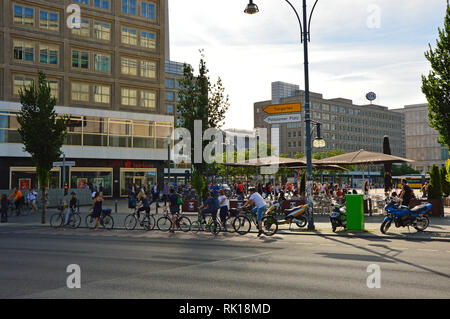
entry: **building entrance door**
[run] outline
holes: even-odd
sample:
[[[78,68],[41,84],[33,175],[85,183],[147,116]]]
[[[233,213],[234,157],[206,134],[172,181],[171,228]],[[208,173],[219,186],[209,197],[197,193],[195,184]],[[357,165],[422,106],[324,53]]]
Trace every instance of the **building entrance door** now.
[[[133,178],[133,182],[139,190],[143,186],[145,182],[145,177],[141,176],[136,176]]]

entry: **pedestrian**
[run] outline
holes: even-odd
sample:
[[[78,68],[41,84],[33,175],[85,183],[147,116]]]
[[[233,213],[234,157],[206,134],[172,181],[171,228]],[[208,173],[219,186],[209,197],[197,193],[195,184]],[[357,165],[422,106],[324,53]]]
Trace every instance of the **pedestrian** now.
[[[218,200],[220,209],[220,213],[219,214],[222,226],[225,226],[225,222],[228,215],[228,200],[223,189],[222,189],[220,190],[219,191],[219,195]]]
[[[214,221],[215,220],[217,219],[218,202],[216,204],[217,199],[214,197],[214,193],[210,192],[207,199],[199,208],[203,219],[202,223],[205,224],[206,222],[206,215],[211,215]]]
[[[364,200],[367,200],[369,204],[369,216],[372,216],[372,200],[369,195],[369,190],[370,188],[367,180],[366,182],[365,180],[363,188]]]
[[[16,211],[16,215],[19,216],[20,212],[21,209],[24,202],[24,198],[22,193],[16,186],[13,190],[13,193],[7,198],[10,199],[14,196],[15,205]]]
[[[408,206],[410,202],[415,196],[412,190],[408,184],[406,179],[404,178],[402,178],[401,183],[402,183],[402,187],[401,192],[399,196],[399,199],[402,200],[402,205],[407,206]]]
[[[65,224],[66,226],[69,222],[69,218],[71,214],[75,213],[76,210],[78,205],[77,204],[77,199],[76,194],[77,193],[73,192],[71,194],[71,199],[69,203],[69,207],[67,209],[65,217]]]
[[[169,194],[169,188],[168,183],[165,183],[163,190],[163,194],[164,204],[165,208],[167,206],[167,202]]]
[[[155,183],[153,187],[151,189],[152,197],[152,201],[151,199],[150,205],[155,202],[156,204],[156,208],[159,208],[159,191],[157,185],[157,183]]]
[[[98,189],[99,193],[103,193],[104,188],[103,187],[102,182],[101,184],[100,182],[99,187]]]
[[[102,211],[103,197],[98,192],[94,194],[94,196],[93,203],[91,209],[93,209],[93,212],[92,217],[95,218],[96,222],[95,230],[96,228],[96,231],[99,227],[98,223],[102,213]]]
[[[265,212],[267,208],[265,201],[259,193],[257,193],[255,188],[251,188],[249,189],[250,195],[249,199],[246,203],[242,208],[244,208],[249,207],[253,205],[256,206],[252,209],[252,213],[257,215],[257,220],[259,231],[257,236],[259,237],[263,232],[262,229],[262,219]]]
[[[7,223],[7,213],[9,204],[8,201],[7,196],[6,194],[2,194],[0,202],[0,206],[1,218],[0,222],[3,223]]]
[[[428,184],[429,183],[425,182],[422,187],[421,189],[422,193],[422,198],[426,198],[427,196]]]
[[[38,194],[33,188],[30,188],[30,190],[27,196],[27,199],[31,205],[33,210],[33,212],[37,212],[38,210],[36,203]]]

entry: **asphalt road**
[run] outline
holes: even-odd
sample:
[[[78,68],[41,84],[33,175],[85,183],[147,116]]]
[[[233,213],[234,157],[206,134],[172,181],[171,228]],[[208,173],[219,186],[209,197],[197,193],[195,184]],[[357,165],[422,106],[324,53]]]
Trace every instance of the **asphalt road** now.
[[[0,298],[201,298],[375,298],[450,298],[450,246],[448,242],[432,241],[410,241],[399,239],[369,238],[342,238],[334,236],[310,235],[280,235],[258,238],[253,234],[242,236],[221,233],[216,238],[206,233],[198,234],[170,233],[119,230],[113,231],[81,229],[57,229],[29,227],[0,227]],[[70,274],[65,269],[70,264],[78,264],[81,270],[81,289],[68,289],[65,282]],[[380,288],[367,288],[367,267],[373,264],[380,266]]]

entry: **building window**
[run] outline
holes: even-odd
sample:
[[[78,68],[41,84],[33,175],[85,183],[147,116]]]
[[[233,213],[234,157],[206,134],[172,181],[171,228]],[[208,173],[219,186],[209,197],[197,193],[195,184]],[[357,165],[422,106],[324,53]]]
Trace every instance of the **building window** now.
[[[94,67],[95,71],[106,72],[110,73],[110,69],[111,59],[109,55],[101,54],[94,54]]]
[[[101,85],[94,85],[93,90],[94,88],[94,99],[95,103],[108,104],[110,103],[110,90],[111,90],[109,86]]]
[[[166,88],[171,88],[173,89],[175,84],[173,79],[166,79]]]
[[[289,142],[287,144],[289,149],[290,147],[291,149],[291,142]]]
[[[20,24],[33,26],[34,24],[34,9],[29,7],[27,7],[20,5],[14,5],[14,23],[16,24]]]
[[[122,27],[122,33],[121,40],[122,38],[122,43],[132,45],[137,45],[137,30],[135,29],[130,28],[126,27]]]
[[[121,90],[121,103],[122,105],[131,106],[136,106],[137,104],[137,89],[123,88]]]
[[[80,28],[73,28],[72,30],[72,34],[84,37],[90,37],[90,23],[88,19],[81,19],[80,26]],[[76,18],[73,18],[73,22],[75,23],[76,22]]]
[[[89,0],[74,0],[72,1],[77,2],[82,4],[89,5]]]
[[[140,106],[143,107],[153,109],[157,108],[156,107],[156,93],[152,91],[142,90],[141,93]]]
[[[72,67],[75,68],[85,69],[89,69],[89,52],[85,52],[76,50],[73,50],[72,53]]]
[[[141,61],[141,76],[147,78],[155,78],[156,76],[156,63],[151,61]]]
[[[155,33],[142,31],[141,33],[140,44],[143,47],[154,49],[156,48],[156,37]]]
[[[72,92],[71,96],[73,101],[89,102],[89,84],[83,83],[72,82],[71,88]]]
[[[175,99],[175,97],[174,92],[166,92],[166,99],[169,101],[174,101]]]
[[[13,42],[14,50],[14,59],[17,60],[23,61],[34,62],[34,43],[29,41],[18,40],[14,40]]]
[[[167,110],[167,113],[172,114],[174,113],[174,106],[172,105],[168,105],[166,106]]]
[[[122,74],[128,75],[132,75],[136,76],[137,74],[137,59],[123,58],[121,60],[121,70]]]
[[[122,12],[127,14],[136,15],[137,15],[137,0],[122,0]]]
[[[156,16],[155,11],[155,4],[146,2],[142,2],[141,5],[141,16],[145,18],[151,19],[155,19]]]
[[[19,91],[25,87],[29,87],[32,83],[34,81],[35,81],[33,77],[31,77],[20,75],[15,75],[13,85],[14,95],[19,95]]]
[[[93,3],[94,7],[97,7],[103,9],[110,9],[110,0],[94,0]]]
[[[296,137],[296,132],[292,132],[292,137],[296,138],[294,137]]]
[[[109,24],[96,21],[95,20],[93,28],[94,32],[94,38],[107,41],[110,41],[111,27],[111,25]]]
[[[56,99],[60,98],[59,97],[59,81],[57,80],[48,80],[48,83],[50,87],[51,91],[51,95]]]
[[[178,80],[177,83],[177,89],[182,89],[183,87],[183,85],[182,80]]]
[[[322,107],[323,111],[329,111],[330,109],[328,104],[322,104]]]
[[[288,132],[288,138],[291,138],[291,132]]]
[[[53,31],[57,31],[59,30],[58,13],[41,10],[40,9],[39,21],[39,25],[41,29],[43,29]]]
[[[58,64],[59,50],[58,46],[54,46],[41,44],[39,45],[40,63],[56,65]]]

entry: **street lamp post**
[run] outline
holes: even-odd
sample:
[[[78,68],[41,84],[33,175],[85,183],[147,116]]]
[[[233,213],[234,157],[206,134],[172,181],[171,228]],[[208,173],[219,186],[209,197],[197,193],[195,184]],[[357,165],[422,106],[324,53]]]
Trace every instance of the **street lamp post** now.
[[[305,88],[305,119],[306,141],[307,176],[307,204],[309,205],[310,213],[308,216],[308,230],[315,230],[312,206],[313,206],[312,197],[312,158],[311,135],[311,124],[310,103],[309,80],[308,44],[310,40],[310,26],[311,18],[318,0],[316,0],[308,20],[307,15],[307,9],[306,0],[303,0],[303,28],[302,26],[302,22],[297,11],[290,1],[284,0],[289,4],[296,14],[300,26],[301,42],[303,43],[304,55],[304,66]],[[259,12],[259,7],[250,0],[244,12],[248,14],[254,14]]]
[[[168,170],[168,185],[170,188],[170,176],[171,178],[170,169],[170,163],[171,157],[170,159],[171,145],[171,136],[169,135],[166,142],[167,142],[168,148],[168,160],[167,164]]]

